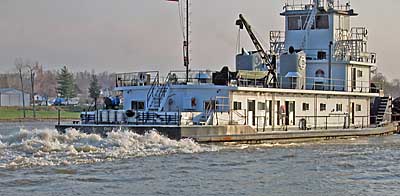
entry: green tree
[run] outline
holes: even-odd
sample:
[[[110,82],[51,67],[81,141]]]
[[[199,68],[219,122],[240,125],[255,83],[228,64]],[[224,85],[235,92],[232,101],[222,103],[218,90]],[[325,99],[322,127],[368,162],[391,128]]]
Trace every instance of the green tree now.
[[[75,91],[75,86],[74,81],[73,74],[69,72],[66,66],[64,66],[57,74],[57,92],[60,96],[62,98],[68,99],[76,96]]]
[[[91,80],[89,88],[89,93],[90,99],[91,97],[94,101],[95,105],[95,109],[97,109],[97,99],[99,98],[100,94],[100,86],[96,75],[93,74]]]

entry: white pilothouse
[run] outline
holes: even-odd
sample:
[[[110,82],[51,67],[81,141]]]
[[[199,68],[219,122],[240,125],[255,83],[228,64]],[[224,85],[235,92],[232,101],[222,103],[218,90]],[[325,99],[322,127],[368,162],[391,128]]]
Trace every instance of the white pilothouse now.
[[[193,131],[188,135],[180,133],[179,137],[187,137],[194,135],[231,135],[268,133],[272,131],[350,129],[366,128],[383,125],[390,120],[390,99],[382,96],[379,86],[371,83],[371,74],[376,68],[376,54],[367,50],[368,30],[364,27],[351,27],[351,18],[357,16],[350,4],[335,0],[316,0],[310,1],[290,0],[285,5],[281,16],[285,17],[285,31],[270,31],[270,50],[265,50],[253,33],[250,25],[242,14],[236,23],[240,29],[246,29],[257,50],[248,52],[244,49],[236,57],[236,71],[229,71],[228,66],[219,71],[199,70],[181,71],[172,71],[165,77],[161,77],[159,72],[142,72],[117,74],[116,91],[122,92],[123,100],[123,110],[104,110],[82,115],[82,124],[113,125],[131,127],[156,127],[161,128],[172,127],[196,129],[201,131]],[[222,132],[220,127],[225,127]]]

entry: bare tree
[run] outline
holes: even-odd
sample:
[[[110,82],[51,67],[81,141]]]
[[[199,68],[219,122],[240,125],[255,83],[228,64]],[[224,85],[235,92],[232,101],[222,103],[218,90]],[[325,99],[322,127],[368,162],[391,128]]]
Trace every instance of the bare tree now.
[[[36,119],[36,115],[35,100],[35,82],[35,75],[36,69],[39,65],[39,62],[37,62],[33,65],[34,64],[28,64],[26,65],[28,69],[30,75],[31,89],[31,97],[33,113],[33,118]]]
[[[25,101],[24,82],[23,83],[24,73],[25,66],[22,58],[17,58],[15,61],[15,66],[19,75],[19,77],[21,85],[22,98],[23,110],[23,117],[26,118],[26,114]]]

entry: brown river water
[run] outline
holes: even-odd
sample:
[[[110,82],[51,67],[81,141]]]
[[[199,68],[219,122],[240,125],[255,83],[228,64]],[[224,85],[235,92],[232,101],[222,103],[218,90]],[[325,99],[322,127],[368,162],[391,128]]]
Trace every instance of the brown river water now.
[[[83,134],[75,130],[70,130],[65,134],[59,134],[54,128],[53,123],[0,123],[0,195],[38,195],[42,196],[53,195],[217,195],[376,195],[399,195],[400,185],[400,135],[382,137],[358,138],[346,140],[336,140],[314,143],[262,145],[206,145],[198,144],[190,140],[174,141],[164,137],[153,131],[143,136],[123,131],[116,131],[105,137]]]

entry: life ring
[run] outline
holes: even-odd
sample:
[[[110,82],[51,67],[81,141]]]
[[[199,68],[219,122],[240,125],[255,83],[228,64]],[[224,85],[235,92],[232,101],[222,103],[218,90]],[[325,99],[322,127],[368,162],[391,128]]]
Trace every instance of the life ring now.
[[[196,107],[197,105],[197,101],[195,97],[192,97],[191,101],[191,105],[192,107]]]
[[[136,112],[132,110],[127,110],[126,112],[126,116],[130,118],[134,117],[135,115],[136,117]]]

